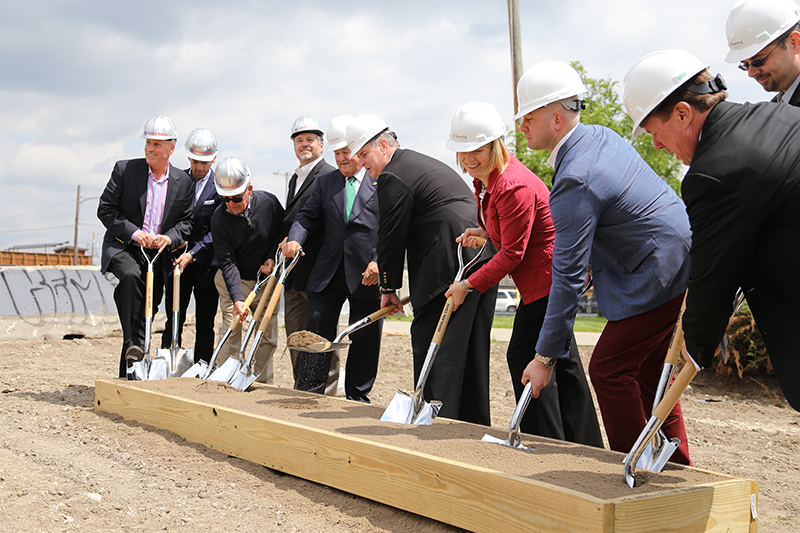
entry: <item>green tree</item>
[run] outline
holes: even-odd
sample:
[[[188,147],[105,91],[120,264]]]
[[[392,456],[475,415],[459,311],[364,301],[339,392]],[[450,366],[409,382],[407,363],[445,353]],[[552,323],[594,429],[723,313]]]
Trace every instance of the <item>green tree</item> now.
[[[646,133],[632,140],[633,122],[624,109],[618,90],[619,82],[608,79],[596,79],[589,77],[584,67],[578,61],[570,63],[579,73],[587,89],[586,108],[581,114],[581,122],[585,124],[602,125],[611,129],[630,142],[647,164],[680,195],[680,182],[678,178],[682,171],[681,162],[673,155],[663,150],[656,150],[653,145],[651,136]],[[553,169],[546,163],[549,153],[545,150],[529,150],[524,134],[520,132],[513,133],[509,136],[515,139],[515,143],[510,143],[512,149],[517,157],[546,183],[548,187],[552,187]]]

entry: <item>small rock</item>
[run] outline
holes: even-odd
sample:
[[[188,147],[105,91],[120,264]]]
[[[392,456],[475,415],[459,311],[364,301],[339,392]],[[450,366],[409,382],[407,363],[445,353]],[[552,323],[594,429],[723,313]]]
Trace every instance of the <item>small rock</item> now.
[[[95,493],[87,493],[86,495],[89,500],[96,503],[100,503],[102,499],[102,495]]]

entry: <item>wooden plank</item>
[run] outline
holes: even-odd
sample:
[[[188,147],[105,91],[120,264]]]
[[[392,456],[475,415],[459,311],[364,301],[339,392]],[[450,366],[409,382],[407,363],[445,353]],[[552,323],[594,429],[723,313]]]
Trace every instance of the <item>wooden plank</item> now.
[[[97,409],[179,434],[188,440],[293,475],[473,531],[642,531],[662,527],[664,531],[748,531],[751,524],[745,519],[743,509],[749,509],[750,481],[734,479],[696,488],[606,500],[526,477],[514,475],[340,433],[333,432],[140,388],[121,380],[98,380],[95,385]],[[690,517],[676,521],[676,505],[683,505],[692,511]]]

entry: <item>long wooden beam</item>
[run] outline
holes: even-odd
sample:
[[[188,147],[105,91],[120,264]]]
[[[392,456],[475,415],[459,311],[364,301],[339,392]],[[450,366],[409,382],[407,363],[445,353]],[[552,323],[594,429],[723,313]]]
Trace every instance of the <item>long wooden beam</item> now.
[[[525,477],[401,448],[352,435],[325,430],[164,393],[121,380],[98,380],[95,385],[97,410],[111,413],[178,434],[188,440],[261,465],[472,531],[595,531],[599,532],[670,531],[755,531],[756,522],[750,519],[750,497],[758,491],[755,482],[726,477],[700,486],[608,499],[599,498]]]

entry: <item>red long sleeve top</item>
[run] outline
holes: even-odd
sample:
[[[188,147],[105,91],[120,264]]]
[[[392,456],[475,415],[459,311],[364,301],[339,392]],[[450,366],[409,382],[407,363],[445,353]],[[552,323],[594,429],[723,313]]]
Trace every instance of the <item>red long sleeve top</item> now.
[[[506,275],[510,275],[518,288],[523,303],[528,304],[549,294],[552,275],[552,262],[554,243],[554,227],[551,217],[549,203],[549,192],[544,182],[512,155],[505,172],[493,171],[484,192],[481,181],[474,179],[475,194],[478,200],[478,220],[499,252],[488,262],[468,278],[471,285],[482,293],[497,283]]]

